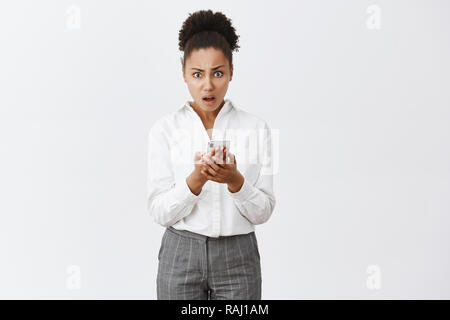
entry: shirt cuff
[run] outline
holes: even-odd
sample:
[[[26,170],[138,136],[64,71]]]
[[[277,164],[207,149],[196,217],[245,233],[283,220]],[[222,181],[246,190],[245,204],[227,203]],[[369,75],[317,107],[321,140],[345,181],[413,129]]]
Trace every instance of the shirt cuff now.
[[[242,202],[247,199],[248,199],[252,192],[253,192],[252,187],[250,184],[248,184],[246,179],[244,179],[244,182],[239,191],[233,193],[229,191],[228,187],[226,187],[227,192],[232,198],[241,202]]]

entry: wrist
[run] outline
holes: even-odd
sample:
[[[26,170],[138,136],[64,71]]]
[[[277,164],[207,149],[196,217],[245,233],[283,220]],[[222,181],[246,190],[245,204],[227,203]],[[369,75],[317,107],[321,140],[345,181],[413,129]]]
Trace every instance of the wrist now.
[[[196,172],[192,172],[186,179],[186,182],[189,188],[193,194],[198,196],[202,190],[203,187],[205,183],[205,181],[203,181],[201,177],[199,177],[194,173]]]
[[[238,174],[235,181],[228,183],[228,190],[232,193],[238,192],[241,189],[245,179],[238,171]]]
[[[208,179],[200,172],[196,170],[194,170],[191,174],[192,179],[194,179],[196,183],[203,185],[207,182]]]

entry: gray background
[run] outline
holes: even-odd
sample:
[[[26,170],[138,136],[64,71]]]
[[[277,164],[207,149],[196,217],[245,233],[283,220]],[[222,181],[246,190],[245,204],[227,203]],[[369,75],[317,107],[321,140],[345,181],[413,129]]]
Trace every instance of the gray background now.
[[[450,237],[449,232],[450,125],[450,26],[448,1],[187,1],[7,1],[0,3],[0,298],[117,299],[156,299],[157,256],[164,228],[154,223],[145,210],[147,150],[147,133],[158,118],[181,107],[190,96],[181,74],[178,32],[188,13],[201,9],[220,10],[232,19],[240,38],[240,51],[234,54],[234,76],[227,95],[236,106],[264,118],[279,134],[277,158],[280,166],[274,182],[277,204],[271,220],[255,229],[262,255],[263,299],[347,299],[450,298]],[[374,278],[371,265],[378,269],[376,287],[369,284]],[[370,5],[375,5],[380,14],[375,17]]]

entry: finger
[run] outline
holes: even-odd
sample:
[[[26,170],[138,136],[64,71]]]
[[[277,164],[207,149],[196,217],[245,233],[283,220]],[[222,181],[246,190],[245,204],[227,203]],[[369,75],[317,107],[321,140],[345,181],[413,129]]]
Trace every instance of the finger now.
[[[217,178],[211,175],[207,172],[204,170],[202,170],[201,173],[203,175],[209,180],[211,180],[217,182],[221,182],[219,181],[217,180],[219,179],[215,179]]]
[[[224,155],[223,160],[224,158],[224,164],[228,163],[227,162],[229,153],[226,147],[224,149]]]
[[[226,163],[229,165],[232,164],[234,164],[235,160],[235,158],[234,154],[230,153],[232,152],[227,151]]]
[[[196,153],[195,151],[194,159],[198,159],[201,158],[202,154],[202,152],[198,151]]]
[[[212,159],[217,167],[221,168],[225,168],[225,163],[226,162],[222,161],[216,157],[213,157]],[[218,170],[217,168],[216,170]]]
[[[221,168],[220,167],[215,161],[215,157],[207,157],[205,161],[213,170],[217,171]]]
[[[220,167],[220,168],[224,168],[225,167],[225,163],[224,158],[225,160],[225,154],[223,152],[219,152],[218,154],[212,157],[212,159],[216,165]],[[225,149],[226,148],[222,149],[225,150]]]
[[[225,146],[222,146],[222,160],[224,164],[226,159],[227,150]]]
[[[201,161],[200,159],[199,164],[204,164],[205,163],[206,155],[207,157],[206,153],[203,152],[201,157]]]
[[[230,152],[228,153],[230,161],[229,163],[232,164],[236,164],[237,162],[236,163],[236,158],[234,154]]]
[[[211,168],[209,164],[205,163],[204,165],[203,163],[202,170],[204,170],[205,171],[211,175],[216,177],[217,176],[217,172],[212,168]]]
[[[194,158],[194,162],[197,164],[201,163],[202,159],[202,152],[196,151],[198,152],[195,152]]]
[[[224,164],[224,146],[219,146],[217,152],[216,150],[215,161],[218,164]]]

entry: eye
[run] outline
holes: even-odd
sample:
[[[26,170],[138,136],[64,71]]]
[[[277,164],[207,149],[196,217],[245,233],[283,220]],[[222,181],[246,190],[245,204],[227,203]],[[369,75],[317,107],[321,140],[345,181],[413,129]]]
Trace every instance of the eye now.
[[[195,72],[194,74],[193,72],[193,77],[196,78],[200,78],[200,76],[196,76],[196,74],[200,74],[198,75],[202,74],[199,72]],[[221,71],[216,71],[214,74],[220,73],[220,76],[217,77],[219,77],[223,76],[223,72]]]

